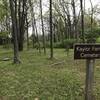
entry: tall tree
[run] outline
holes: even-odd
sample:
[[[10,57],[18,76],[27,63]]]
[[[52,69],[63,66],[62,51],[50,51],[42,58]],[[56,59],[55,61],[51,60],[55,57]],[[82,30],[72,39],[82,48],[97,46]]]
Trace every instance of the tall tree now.
[[[18,32],[19,30],[18,35],[18,42],[19,46],[18,44],[19,48],[19,51],[22,51],[23,49],[24,36],[25,30],[25,25],[26,13],[27,9],[26,11],[27,0],[19,0],[19,2],[18,6],[19,4],[18,9],[18,18],[19,16],[18,20],[19,18],[18,25],[19,23],[18,28]]]
[[[69,39],[72,38],[73,38],[72,30],[71,17],[69,6],[69,3],[66,3],[65,0],[60,0],[62,1],[59,1],[63,9],[63,11],[66,17],[65,16],[65,21],[67,21],[67,23],[68,25],[67,24],[68,28]]]
[[[53,38],[52,25],[52,0],[49,1],[50,5],[50,52],[51,50],[50,54],[51,52],[50,57],[52,60],[53,56]]]
[[[27,12],[26,17],[26,28],[27,40],[27,50],[29,50],[29,35],[28,31],[29,27],[28,14]],[[27,10],[28,10],[28,9],[27,8]]]
[[[46,43],[45,38],[44,25],[43,17],[42,8],[42,0],[40,0],[40,7],[41,19],[42,28],[43,40],[43,44],[44,54],[46,54]]]
[[[12,35],[13,33],[13,37],[14,51],[14,63],[19,63],[20,62],[19,59],[18,44],[18,34],[17,21],[16,10],[17,4],[17,0],[14,2],[13,0],[9,0],[11,13],[12,25],[12,33],[13,31]],[[15,9],[14,7],[15,4]]]
[[[91,31],[92,33],[93,23],[93,16],[94,10],[93,5],[91,0],[90,0],[91,8]]]
[[[74,38],[78,39],[78,38],[77,25],[76,13],[75,4],[75,0],[72,0],[72,4],[73,12],[73,28],[74,34]]]
[[[27,1],[29,2],[31,14],[32,25],[33,33],[33,42],[34,42],[34,36],[36,32],[36,34],[37,40],[39,53],[41,53],[40,44],[38,33],[37,28],[35,15],[34,10],[34,8],[31,0]],[[33,43],[33,44],[34,44],[34,43]]]
[[[80,4],[81,12],[81,28],[82,36],[83,44],[85,42],[84,29],[84,17],[83,4],[83,0],[80,0]]]
[[[34,18],[34,12],[33,5],[31,0],[28,0],[29,6],[30,6],[29,9],[30,7],[31,16],[32,28],[32,43],[34,49],[34,43],[35,45],[34,41],[35,43],[35,31]]]

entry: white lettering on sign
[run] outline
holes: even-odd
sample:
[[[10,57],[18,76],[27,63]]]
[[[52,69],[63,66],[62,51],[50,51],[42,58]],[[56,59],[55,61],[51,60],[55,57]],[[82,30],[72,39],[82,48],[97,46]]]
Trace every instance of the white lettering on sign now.
[[[100,44],[76,44],[74,48],[74,59],[100,59]]]
[[[96,54],[88,54],[82,53],[81,52],[80,57],[84,58],[85,57],[100,57],[100,55]]]
[[[100,47],[98,47],[92,46],[92,51],[100,51]]]
[[[81,52],[90,51],[90,48],[88,47],[80,48],[82,47],[77,47],[76,50]]]

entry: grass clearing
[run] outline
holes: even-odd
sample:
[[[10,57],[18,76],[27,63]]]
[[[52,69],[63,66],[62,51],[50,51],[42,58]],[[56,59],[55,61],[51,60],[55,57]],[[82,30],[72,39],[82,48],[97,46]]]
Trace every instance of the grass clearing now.
[[[16,65],[12,64],[12,61],[13,60],[4,62],[5,61],[0,61],[0,99],[3,100],[35,100],[35,98],[38,98],[38,100],[84,100],[84,95],[85,71],[85,60],[74,60],[73,57],[73,50],[70,50],[70,52],[68,56],[64,49],[55,49],[54,52],[55,59],[51,60],[47,58],[49,58],[49,50],[47,51],[47,55],[42,54],[40,55],[37,50],[32,50],[32,49],[28,51],[26,50],[20,53],[20,57],[22,62],[20,65]],[[96,100],[100,100],[100,60],[97,60],[96,62],[95,73],[94,92],[94,93]],[[5,51],[2,49],[0,49],[0,59],[6,57],[8,57],[13,58],[13,54],[11,50]],[[59,62],[63,62],[59,64],[55,64]]]

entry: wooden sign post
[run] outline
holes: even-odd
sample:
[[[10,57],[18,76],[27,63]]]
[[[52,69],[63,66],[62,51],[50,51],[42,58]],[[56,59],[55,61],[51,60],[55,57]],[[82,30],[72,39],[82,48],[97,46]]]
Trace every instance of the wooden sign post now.
[[[94,69],[95,59],[100,59],[100,44],[76,44],[74,48],[74,59],[86,59],[86,78],[85,93],[85,100],[93,100],[93,85],[94,73]]]
[[[94,64],[95,60],[89,59],[86,61],[86,81],[85,94],[85,100],[93,100],[93,86],[94,72]]]

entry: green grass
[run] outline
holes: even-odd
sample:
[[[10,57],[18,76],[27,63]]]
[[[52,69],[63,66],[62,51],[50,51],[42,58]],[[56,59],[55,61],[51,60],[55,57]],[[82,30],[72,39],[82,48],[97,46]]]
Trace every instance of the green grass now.
[[[55,58],[52,60],[49,59],[49,50],[47,51],[47,55],[42,54],[40,55],[37,50],[32,50],[27,51],[26,50],[20,53],[20,58],[22,63],[17,65],[12,64],[13,60],[8,61],[4,61],[6,62],[0,60],[0,100],[35,100],[35,98],[38,98],[40,100],[84,100],[85,77],[85,60],[80,60],[75,61],[73,58],[73,50],[70,50],[70,52],[68,56],[64,49],[56,49],[54,50],[54,54]],[[94,100],[100,100],[100,63],[98,59],[96,62],[95,69],[94,95],[96,99]],[[7,57],[13,58],[13,54],[12,50],[8,50],[0,49],[0,59]],[[57,65],[58,62],[63,62],[58,64]]]

